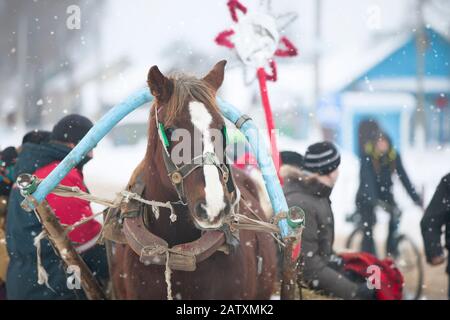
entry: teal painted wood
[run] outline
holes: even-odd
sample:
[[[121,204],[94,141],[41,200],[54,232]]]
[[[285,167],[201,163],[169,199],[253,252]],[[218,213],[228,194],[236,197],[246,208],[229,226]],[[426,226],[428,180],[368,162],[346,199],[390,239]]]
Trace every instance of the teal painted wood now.
[[[288,212],[288,206],[271,156],[268,151],[267,146],[263,145],[263,137],[251,119],[242,125],[241,131],[247,139],[254,155],[255,155],[264,180],[267,191],[272,205],[273,211],[277,214],[284,212]],[[232,105],[219,98],[216,100],[224,116],[229,120],[235,124],[242,115],[242,113]],[[280,230],[283,238],[289,236],[291,231],[285,220],[281,220],[279,224]]]
[[[41,203],[45,198],[60,182],[68,173],[73,168],[84,158],[86,154],[94,148],[114,126],[130,113],[144,104],[152,101],[153,99],[147,88],[138,91],[129,97],[123,102],[111,109],[107,114],[103,116],[77,145],[47,178],[43,180],[36,191],[33,195],[37,202]],[[27,201],[29,207],[34,209],[33,205]]]

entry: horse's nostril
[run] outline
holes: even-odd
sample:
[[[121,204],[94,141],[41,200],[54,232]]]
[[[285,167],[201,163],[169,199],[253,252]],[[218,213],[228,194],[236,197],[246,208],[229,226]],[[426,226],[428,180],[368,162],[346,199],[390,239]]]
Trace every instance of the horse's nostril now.
[[[197,204],[195,209],[197,217],[203,220],[206,220],[208,217],[207,212],[205,208],[205,203],[201,202]]]

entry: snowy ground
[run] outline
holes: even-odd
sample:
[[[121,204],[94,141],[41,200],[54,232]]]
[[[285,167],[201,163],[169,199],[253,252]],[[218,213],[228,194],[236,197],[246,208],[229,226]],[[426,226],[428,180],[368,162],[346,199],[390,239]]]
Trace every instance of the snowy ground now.
[[[101,196],[111,198],[125,186],[135,167],[144,157],[147,142],[143,141],[137,145],[117,148],[106,138],[98,146],[94,154],[94,160],[87,164],[85,168],[85,174],[86,182],[92,193]],[[422,151],[412,149],[405,151],[402,155],[404,165],[412,181],[419,189],[425,191],[425,204],[430,201],[434,191],[442,176],[450,171],[450,146],[446,146]],[[353,154],[347,152],[343,152],[341,171],[339,180],[332,195],[332,203],[336,218],[336,250],[341,249],[344,239],[352,231],[352,226],[345,222],[345,217],[355,209],[354,200],[358,185],[359,162]],[[412,237],[418,245],[422,247],[422,241],[419,224],[423,213],[422,209],[415,206],[406,193],[397,178],[395,182],[394,192],[399,205],[403,212],[401,230]],[[444,267],[432,269],[428,268],[426,272],[433,289],[428,298],[445,298],[446,282],[444,275],[443,277]],[[303,153],[309,143],[314,141],[294,141],[287,139],[280,139],[280,150],[294,150]],[[0,136],[0,144],[3,148],[9,144],[19,144],[21,134],[12,132],[7,133],[3,132]],[[378,240],[386,238],[386,224],[388,216],[380,211],[378,218],[379,224],[375,231],[375,236]],[[96,211],[102,207],[95,207]]]

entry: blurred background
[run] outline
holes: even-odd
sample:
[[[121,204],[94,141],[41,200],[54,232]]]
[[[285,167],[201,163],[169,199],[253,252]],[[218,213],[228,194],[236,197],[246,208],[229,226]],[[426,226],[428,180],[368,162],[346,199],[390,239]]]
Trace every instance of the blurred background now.
[[[214,43],[215,35],[232,25],[225,0],[207,1],[203,0],[177,1],[135,0],[131,6],[119,0],[98,0],[62,1],[42,0],[26,1],[0,0],[0,71],[0,122],[3,128],[15,130],[44,127],[65,113],[78,112],[97,118],[132,91],[145,85],[146,74],[150,66],[157,63],[166,72],[180,69],[198,74],[206,72],[217,60],[225,58],[231,63],[222,95],[231,102],[248,109],[260,107],[257,83],[243,74],[243,68],[233,52]],[[275,16],[294,14],[298,17],[282,31],[299,49],[299,57],[280,60],[279,81],[269,86],[274,112],[291,117],[277,117],[277,126],[294,139],[306,139],[317,125],[321,133],[349,148],[354,148],[352,127],[364,113],[379,113],[380,109],[389,109],[387,129],[398,147],[410,144],[438,145],[450,142],[450,111],[448,99],[450,66],[449,28],[450,2],[443,0],[399,0],[394,2],[386,0],[294,1],[246,1],[249,11],[268,10]],[[79,8],[80,20],[79,29],[69,27],[73,5]]]
[[[303,152],[308,144],[324,139],[335,141],[343,151],[341,177],[333,194],[338,241],[352,229],[345,222],[344,216],[354,209],[354,197],[358,184],[357,132],[360,121],[368,117],[376,119],[391,136],[395,146],[402,153],[406,168],[413,182],[423,194],[427,204],[441,177],[450,170],[450,0],[281,0],[273,1],[241,0],[250,12],[265,11],[276,17],[289,20],[279,31],[293,42],[299,51],[298,57],[278,59],[278,81],[267,84],[277,127],[280,131],[280,148]],[[66,114],[79,113],[97,120],[116,104],[136,90],[145,86],[149,68],[156,63],[164,73],[180,70],[202,76],[219,60],[228,59],[227,74],[220,95],[253,117],[261,128],[265,127],[258,84],[255,80],[255,70],[244,66],[233,51],[217,45],[214,40],[219,32],[231,28],[233,24],[225,0],[158,1],[154,0],[0,0],[0,148],[19,144],[24,133],[32,129],[51,129],[55,122]],[[96,150],[96,158],[86,168],[86,178],[93,193],[111,197],[125,185],[131,172],[145,153],[148,107],[143,107],[122,121]],[[419,222],[422,214],[397,183],[395,194],[404,213],[402,228],[420,242]],[[446,282],[432,274],[443,274],[443,268],[430,270],[425,297],[436,298],[445,297]],[[385,231],[377,230],[381,237],[385,237]]]

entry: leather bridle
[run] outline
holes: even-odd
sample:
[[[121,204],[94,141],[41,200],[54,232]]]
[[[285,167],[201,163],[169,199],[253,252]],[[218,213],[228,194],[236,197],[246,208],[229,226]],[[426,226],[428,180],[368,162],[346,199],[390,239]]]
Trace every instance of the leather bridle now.
[[[228,192],[232,195],[233,206],[236,206],[239,201],[239,193],[236,187],[232,174],[230,165],[226,163],[221,163],[216,154],[211,152],[206,152],[199,156],[192,158],[190,162],[181,166],[177,166],[170,157],[168,137],[165,135],[164,126],[158,119],[158,108],[155,108],[155,115],[156,127],[158,131],[158,136],[164,150],[163,153],[163,158],[168,176],[178,195],[179,201],[175,203],[178,204],[187,205],[186,197],[184,189],[184,180],[197,169],[202,168],[207,165],[211,165],[216,166],[221,173],[222,179],[226,183]],[[223,132],[224,136],[223,138],[226,140],[226,132]]]

